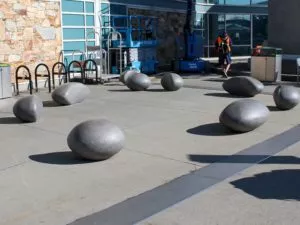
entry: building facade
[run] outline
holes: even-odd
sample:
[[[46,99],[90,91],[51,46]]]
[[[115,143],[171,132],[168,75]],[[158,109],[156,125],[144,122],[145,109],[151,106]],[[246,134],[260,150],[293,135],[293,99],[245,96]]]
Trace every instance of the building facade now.
[[[62,52],[67,61],[80,58],[80,51],[84,51],[86,42],[90,45],[98,45],[98,38],[91,31],[101,29],[104,43],[111,28],[111,17],[119,15],[142,15],[158,17],[157,34],[159,44],[157,48],[157,58],[161,66],[168,66],[176,56],[176,36],[183,31],[186,15],[186,0],[84,0],[9,0],[0,2],[0,45],[1,49],[0,60],[12,64],[13,70],[17,65],[24,64],[32,68],[40,62],[44,62],[52,66],[59,58]],[[268,5],[267,0],[195,0],[194,5],[193,20],[195,32],[201,35],[203,40],[204,57],[214,57],[215,53],[213,48],[216,37],[222,31],[227,31],[233,39],[233,55],[249,55],[251,48],[263,43],[267,39]]]
[[[300,18],[299,12],[300,6],[300,1],[296,0],[283,1],[277,0],[269,0],[269,12],[270,16],[269,31],[270,35],[269,36],[269,45],[283,49],[283,53],[289,55],[300,55],[300,47],[299,43],[300,37],[300,31],[296,25]]]

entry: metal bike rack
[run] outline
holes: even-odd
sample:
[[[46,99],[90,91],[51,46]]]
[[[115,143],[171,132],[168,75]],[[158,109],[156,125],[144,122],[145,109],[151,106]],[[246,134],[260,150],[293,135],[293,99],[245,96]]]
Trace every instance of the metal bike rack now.
[[[71,62],[70,63],[68,66],[68,72],[67,70],[68,76],[68,82],[72,81],[71,80],[70,73],[76,74],[74,73],[80,73],[81,77],[82,83],[85,83],[83,71],[81,63],[78,61],[75,60]],[[71,67],[73,64],[78,66],[76,67],[75,66],[72,70]],[[81,69],[79,71],[74,69],[77,68]]]
[[[53,65],[52,70],[52,77],[53,89],[55,89],[55,75],[58,75],[59,79],[59,84],[60,86],[63,78],[65,78],[65,82],[66,81],[68,74],[65,64],[61,62],[57,62]],[[58,67],[58,72],[55,72],[56,67]],[[63,77],[61,80],[61,74]]]
[[[47,77],[48,81],[48,85],[49,93],[51,93],[51,79],[49,67],[45,64],[43,63],[41,63],[37,65],[35,69],[35,80],[36,92],[38,92],[38,79],[36,78],[41,77]],[[38,69],[41,67],[47,68],[46,69],[47,73],[38,73]]]
[[[86,59],[83,65],[83,72],[85,79],[88,79],[87,72],[95,72],[95,75],[96,83],[98,83],[98,71],[97,64],[94,60],[90,59],[87,60]],[[93,65],[89,68],[88,69],[89,64],[90,63]]]
[[[111,50],[115,50],[119,51],[119,74],[123,73],[122,72],[122,65],[123,61],[122,56],[122,37],[121,33],[116,31],[113,31],[108,34],[107,46],[108,50],[108,69],[108,73],[109,75],[111,71],[110,64],[110,52]],[[119,41],[119,43],[120,43],[118,47],[111,47],[112,43],[112,41]],[[116,64],[118,65],[118,61]],[[113,76],[112,74],[111,76]]]
[[[29,85],[30,95],[32,95],[33,86],[32,83],[31,76],[32,78],[30,71],[28,67],[24,65],[20,65],[22,66],[17,67],[15,74],[16,84],[16,95],[19,95],[19,82],[20,78],[22,80],[29,80]],[[25,74],[25,77],[22,76],[18,76],[19,71],[21,68],[25,69],[27,71],[28,75],[27,77]]]

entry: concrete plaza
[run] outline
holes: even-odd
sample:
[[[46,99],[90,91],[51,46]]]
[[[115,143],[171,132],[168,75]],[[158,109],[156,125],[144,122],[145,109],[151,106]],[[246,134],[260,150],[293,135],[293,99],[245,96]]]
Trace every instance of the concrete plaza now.
[[[28,124],[19,123],[13,116],[12,106],[19,97],[0,101],[0,138],[1,142],[0,163],[0,225],[33,225],[37,224],[52,225],[77,224],[110,224],[100,220],[95,223],[88,223],[89,215],[96,213],[100,216],[102,211],[133,198],[139,198],[140,204],[134,207],[145,208],[145,216],[152,212],[146,212],[147,204],[155,205],[155,202],[145,202],[142,197],[144,193],[162,185],[166,187],[173,181],[183,176],[206,168],[214,163],[289,130],[299,124],[300,106],[288,111],[276,111],[271,93],[276,86],[266,86],[264,93],[253,97],[268,106],[271,112],[268,121],[255,131],[243,134],[232,134],[218,123],[219,114],[229,104],[239,98],[227,94],[221,90],[222,80],[215,76],[185,79],[185,87],[176,92],[165,92],[159,84],[159,80],[154,80],[152,87],[146,92],[132,92],[118,82],[89,86],[92,94],[84,102],[72,106],[60,107],[52,103],[50,95],[44,91],[38,94],[43,99],[45,108],[41,120],[36,123]],[[243,158],[242,162],[232,160],[232,164],[249,164],[248,168],[237,172],[209,187],[183,199],[175,204],[171,204],[150,217],[135,220],[140,225],[231,225],[235,224],[254,225],[298,225],[300,220],[300,183],[299,179],[300,175],[300,133],[299,140],[292,142],[286,141],[286,148],[258,164]],[[82,121],[102,118],[108,119],[122,128],[126,136],[126,147],[111,159],[100,162],[90,162],[75,160],[66,142],[67,135],[73,127]],[[128,218],[136,216],[133,208],[129,210]],[[185,184],[187,190],[193,181]],[[121,216],[116,213],[115,217]]]

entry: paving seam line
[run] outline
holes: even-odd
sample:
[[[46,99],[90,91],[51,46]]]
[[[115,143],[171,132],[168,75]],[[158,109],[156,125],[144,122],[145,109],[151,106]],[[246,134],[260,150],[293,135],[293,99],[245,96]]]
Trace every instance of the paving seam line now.
[[[299,142],[300,125],[298,125],[284,132],[243,150],[218,162],[213,163],[209,165],[177,178],[167,183],[128,199],[103,210],[79,219],[69,224],[70,225],[133,225],[161,212],[197,194],[214,186],[232,176],[264,161],[291,146]],[[231,163],[232,158],[239,155],[256,156],[251,158],[252,162],[246,163]]]

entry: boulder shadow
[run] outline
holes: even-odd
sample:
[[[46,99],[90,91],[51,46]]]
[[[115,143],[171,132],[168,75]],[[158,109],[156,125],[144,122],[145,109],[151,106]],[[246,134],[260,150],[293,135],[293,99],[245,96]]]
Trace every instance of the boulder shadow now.
[[[240,96],[232,95],[228,93],[219,93],[215,92],[217,93],[209,93],[203,94],[206,96],[219,97],[234,98],[245,98],[247,97]]]
[[[65,151],[63,152],[55,152],[39,154],[31,155],[28,157],[32,160],[41,163],[59,165],[71,165],[82,164],[93,163],[97,161],[92,161],[80,158],[76,156],[70,151]]]
[[[235,135],[239,134],[227,128],[220,123],[208,123],[210,124],[206,124],[195,127],[187,130],[186,132],[192,134],[196,135],[209,136],[224,136]]]
[[[266,172],[253,175],[253,176],[240,179],[230,182],[234,187],[239,189],[243,191],[248,194],[260,199],[270,199],[290,201],[300,201],[300,169],[287,169],[285,170],[273,170],[269,172]]]
[[[150,92],[167,92],[165,89],[161,88],[162,89],[157,88],[155,89],[148,89],[145,91]]]
[[[112,89],[107,91],[112,92],[135,92],[129,89],[122,89],[116,90]]]
[[[223,82],[227,80],[226,78],[207,78],[209,79],[205,79],[202,81],[206,81],[219,82]]]
[[[43,101],[43,106],[46,107],[60,107],[63,105],[60,105],[57,103],[53,101],[49,100],[50,101]]]
[[[25,123],[23,122],[17,118],[15,117],[3,117],[1,118],[0,119],[0,124],[7,124],[5,125],[14,124],[21,124]]]
[[[283,111],[279,109],[275,106],[267,106],[267,108],[268,108],[270,112],[276,112]]]

